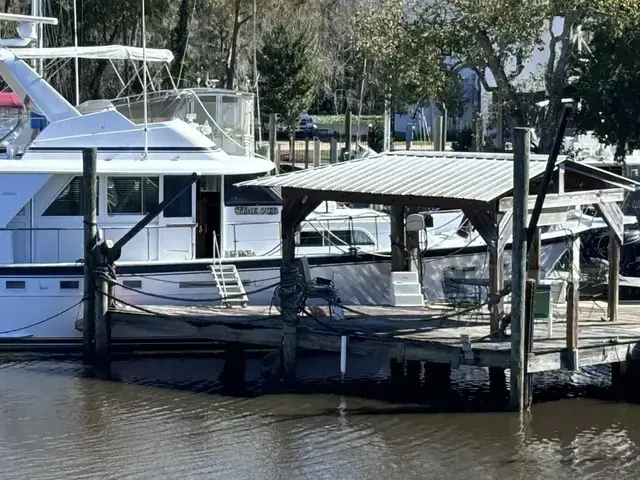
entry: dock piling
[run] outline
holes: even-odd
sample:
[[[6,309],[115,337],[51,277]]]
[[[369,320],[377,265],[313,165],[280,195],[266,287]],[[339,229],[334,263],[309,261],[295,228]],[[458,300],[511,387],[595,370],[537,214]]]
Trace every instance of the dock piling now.
[[[95,264],[95,252],[97,229],[97,149],[83,149],[83,181],[84,231],[84,270],[83,339],[83,362],[87,364],[93,362],[95,329],[94,317],[95,305],[95,285],[93,268]]]
[[[345,156],[344,161],[348,161],[351,160],[352,152],[352,115],[350,110],[347,110],[345,117]]]
[[[406,150],[411,150],[412,146],[413,138],[413,124],[409,121],[406,126],[405,135]]]
[[[321,146],[320,141],[318,137],[314,137],[313,142],[313,167],[317,167],[321,166]]]
[[[537,281],[530,278],[526,280],[525,307],[525,352],[524,373],[523,410],[529,410],[531,406],[533,398],[533,374],[528,373],[528,363],[533,351],[534,331],[534,323],[535,313],[534,304]]]
[[[516,128],[514,138],[514,171],[513,218],[512,267],[512,285],[511,338],[510,367],[510,395],[509,408],[514,411],[523,411],[524,405],[525,343],[525,300],[526,284],[527,236],[526,224],[528,210],[529,176],[530,134],[529,128]]]
[[[109,350],[111,339],[111,330],[108,312],[109,304],[109,300],[108,293],[110,289],[109,272],[109,267],[107,261],[107,256],[101,252],[98,255],[98,260],[95,272],[96,295],[95,304],[95,314],[94,318],[95,326],[95,359],[98,364],[105,365],[109,363]]]
[[[268,126],[269,130],[269,155],[270,159],[276,166],[276,171],[280,171],[279,159],[279,155],[277,155],[276,147],[277,145],[277,114],[269,114],[269,122]]]
[[[444,129],[443,118],[442,116],[436,116],[435,119],[433,135],[433,147],[434,151],[443,151],[445,150],[444,146],[446,142],[443,142]]]
[[[338,162],[338,152],[337,141],[335,137],[332,137],[330,143],[330,153],[329,162],[330,164],[334,164]]]
[[[608,320],[612,322],[617,322],[619,301],[619,285],[620,257],[621,243],[615,233],[614,229],[610,227],[609,230],[609,245],[608,250],[609,272],[608,301]]]

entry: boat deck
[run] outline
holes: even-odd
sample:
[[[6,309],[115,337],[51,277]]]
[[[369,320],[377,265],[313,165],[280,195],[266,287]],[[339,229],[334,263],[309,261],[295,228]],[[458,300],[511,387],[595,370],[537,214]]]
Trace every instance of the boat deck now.
[[[348,337],[348,355],[387,356],[391,358],[447,363],[455,367],[460,365],[509,368],[510,340],[507,335],[498,340],[490,338],[489,315],[486,308],[481,312],[442,319],[443,314],[448,316],[452,313],[436,305],[425,308],[403,308],[379,306],[353,306],[355,312],[346,312],[345,319],[333,319],[320,309],[315,310],[314,317],[304,315],[300,317],[297,338],[298,348],[331,352],[340,352],[342,335]],[[197,337],[222,342],[233,342],[262,347],[279,347],[282,340],[282,324],[277,310],[262,306],[249,306],[245,308],[233,308],[198,306],[141,306],[146,312],[128,307],[116,307],[109,312],[112,325],[123,324],[159,328],[180,323],[188,325]],[[640,340],[640,303],[620,304],[618,321],[614,323],[606,321],[606,302],[583,301],[579,306],[579,333],[578,352],[579,366],[603,364],[624,361]],[[570,368],[572,363],[567,354],[565,306],[554,310],[551,332],[547,320],[535,321],[533,350],[528,362],[528,373]]]

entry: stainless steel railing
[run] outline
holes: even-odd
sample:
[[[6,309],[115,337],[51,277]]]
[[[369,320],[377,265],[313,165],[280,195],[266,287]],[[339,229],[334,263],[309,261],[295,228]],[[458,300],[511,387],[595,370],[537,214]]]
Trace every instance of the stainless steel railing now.
[[[28,257],[28,263],[34,263],[34,259],[38,240],[38,233],[47,232],[55,232],[57,249],[55,259],[49,260],[55,262],[60,262],[61,254],[60,248],[61,234],[65,232],[76,232],[79,234],[78,251],[78,259],[82,258],[83,254],[82,243],[82,237],[83,227],[39,227],[35,228],[21,227],[14,228],[0,228],[0,234],[3,232],[28,232],[29,234],[27,241]],[[190,228],[190,248],[195,249],[195,223],[179,223],[181,224],[155,225],[150,225],[144,228],[138,235],[142,235],[146,236],[146,258],[140,258],[139,261],[149,261],[153,260],[151,255],[152,249],[152,232],[155,231],[182,228]],[[106,238],[116,240],[120,235],[114,238],[109,236],[109,232],[120,230],[124,233],[130,229],[132,225],[108,225],[106,226],[99,226],[99,229]],[[13,263],[26,263],[22,261],[17,262],[15,258]],[[14,235],[12,239],[15,245],[16,238]]]

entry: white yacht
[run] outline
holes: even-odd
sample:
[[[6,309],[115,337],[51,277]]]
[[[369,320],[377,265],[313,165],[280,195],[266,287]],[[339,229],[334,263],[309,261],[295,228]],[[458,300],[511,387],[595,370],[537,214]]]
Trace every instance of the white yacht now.
[[[87,104],[82,108],[72,106],[25,62],[39,55],[83,56],[97,59],[124,48],[130,57],[141,53],[127,46],[52,51],[0,48],[0,75],[21,98],[28,101],[49,123],[38,133],[27,124],[10,135],[6,142],[6,155],[0,159],[0,337],[71,338],[81,336],[75,325],[81,313],[83,259],[81,195],[82,149],[98,149],[98,222],[102,237],[116,241],[164,199],[180,192],[193,172],[199,175],[199,181],[143,230],[124,248],[116,269],[122,286],[116,288],[116,296],[131,304],[175,304],[189,301],[218,302],[231,292],[245,292],[239,303],[270,305],[280,266],[280,199],[276,191],[235,186],[239,181],[273,172],[274,163],[253,155],[253,140],[222,131],[223,137],[235,139],[230,145],[246,145],[245,150],[227,152],[216,144],[214,127],[208,130],[191,117],[181,121],[184,108],[151,115],[155,121],[140,123],[130,100]],[[376,304],[386,299],[390,265],[389,216],[373,209],[351,208],[326,201],[304,221],[297,236],[297,256],[307,256],[315,275],[333,279],[345,304]],[[461,212],[430,212],[434,224],[423,237],[424,291],[429,300],[440,298],[442,270],[447,265],[463,264],[475,267],[477,276],[487,273],[486,245],[474,231],[460,232]],[[253,133],[253,116],[243,95],[209,89],[175,92],[175,98],[192,98],[211,122],[220,126],[219,105],[229,98],[239,99],[233,114],[240,116],[250,138]],[[543,270],[550,272],[566,250],[568,236],[590,230],[607,228],[601,219],[577,215],[574,221],[543,233]],[[196,334],[159,322],[157,327],[115,326],[113,337],[182,337]]]

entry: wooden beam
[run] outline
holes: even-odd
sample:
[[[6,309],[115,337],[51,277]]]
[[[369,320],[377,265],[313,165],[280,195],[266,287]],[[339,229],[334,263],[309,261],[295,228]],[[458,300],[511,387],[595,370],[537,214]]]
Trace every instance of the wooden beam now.
[[[339,202],[365,202],[382,205],[410,205],[418,207],[438,207],[442,209],[455,209],[486,210],[488,207],[488,203],[483,201],[465,200],[450,198],[428,197],[423,197],[411,195],[399,195],[373,194],[357,192],[345,192],[325,190],[310,190],[286,188],[288,190],[294,191],[296,196],[302,197],[306,195],[310,198],[320,201],[327,200],[331,200]]]
[[[574,192],[569,192],[562,194],[548,194],[545,199],[544,208],[555,207],[567,207],[585,205],[595,205],[603,203],[612,203],[624,201],[624,194],[625,190],[621,188],[613,189],[593,190]],[[499,211],[508,211],[513,209],[513,197],[505,197],[499,200]],[[535,204],[536,196],[529,196],[528,201],[528,209],[532,210]]]
[[[527,266],[528,264],[527,273],[527,278],[535,280],[537,282],[540,278],[541,254],[541,240],[540,229],[536,227],[536,231],[534,235],[532,244],[529,248]]]
[[[624,214],[618,205],[614,203],[603,203],[595,206],[598,212],[600,213],[610,229],[610,231],[614,233],[620,243],[623,244],[624,226]]]

